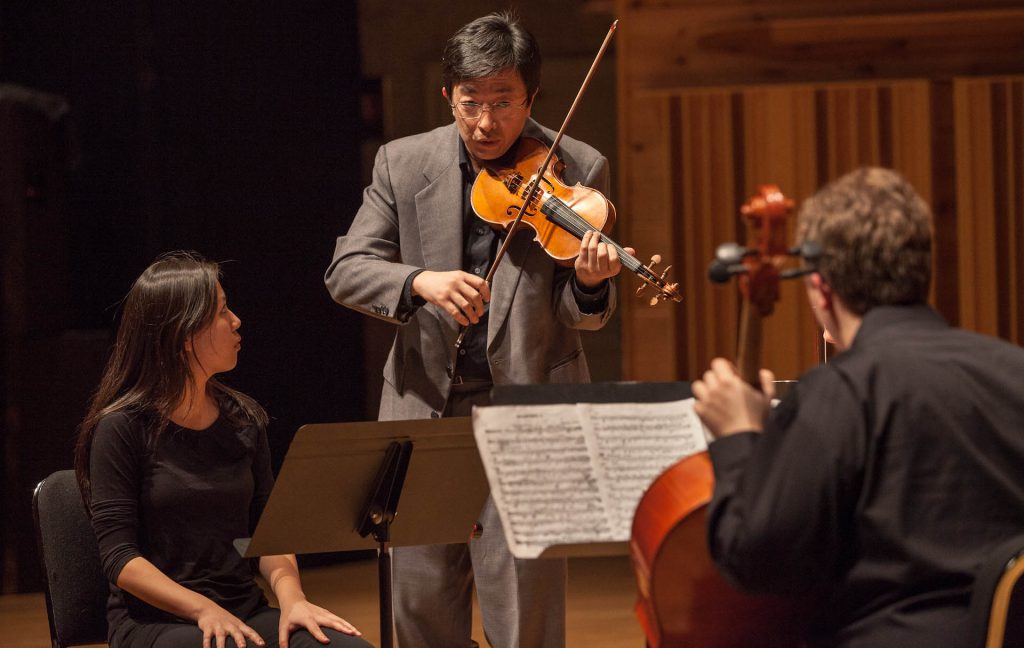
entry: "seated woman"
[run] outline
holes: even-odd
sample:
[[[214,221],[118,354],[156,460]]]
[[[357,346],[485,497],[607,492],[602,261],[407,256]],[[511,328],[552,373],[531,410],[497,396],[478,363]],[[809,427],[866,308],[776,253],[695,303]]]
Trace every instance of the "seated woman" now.
[[[254,400],[221,384],[213,376],[234,369],[240,348],[239,318],[228,308],[217,265],[192,253],[176,252],[159,257],[135,282],[124,303],[116,343],[79,434],[76,450],[76,471],[97,538],[104,569],[111,584],[108,606],[109,638],[111,648],[272,646],[365,648],[369,646],[349,622],[305,600],[294,555],[263,556],[257,566],[278,599],[280,609],[270,607],[255,579],[256,560],[242,558],[233,547],[234,538],[250,536],[270,493],[272,477],[264,411]]]

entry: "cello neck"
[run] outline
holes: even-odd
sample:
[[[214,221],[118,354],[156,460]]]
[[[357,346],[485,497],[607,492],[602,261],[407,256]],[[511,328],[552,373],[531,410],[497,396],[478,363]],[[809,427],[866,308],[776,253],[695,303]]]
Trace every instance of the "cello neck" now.
[[[757,309],[747,300],[743,300],[741,306],[741,313],[736,363],[741,377],[755,388],[760,389],[759,373],[761,362],[763,339],[763,319]]]

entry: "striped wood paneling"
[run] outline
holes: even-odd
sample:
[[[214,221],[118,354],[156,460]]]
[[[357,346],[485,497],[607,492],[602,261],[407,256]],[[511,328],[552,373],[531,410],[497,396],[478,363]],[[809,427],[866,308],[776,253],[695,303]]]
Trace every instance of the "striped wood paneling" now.
[[[763,183],[774,183],[798,202],[812,193],[823,181],[865,164],[895,166],[929,198],[931,183],[930,88],[924,80],[714,88],[640,93],[625,106],[628,122],[624,144],[623,240],[634,241],[641,252],[671,253],[675,278],[680,282],[685,302],[651,309],[632,300],[623,306],[624,377],[639,380],[690,379],[699,376],[715,355],[734,355],[738,323],[738,297],[735,287],[712,286],[705,275],[717,244],[743,239],[738,207]],[[785,286],[776,312],[765,324],[765,363],[781,378],[793,378],[818,361],[820,336],[798,281]]]
[[[954,79],[953,86],[956,167],[955,176],[958,216],[956,225],[959,275],[959,321],[963,327],[1024,344],[1024,170],[1024,77]]]

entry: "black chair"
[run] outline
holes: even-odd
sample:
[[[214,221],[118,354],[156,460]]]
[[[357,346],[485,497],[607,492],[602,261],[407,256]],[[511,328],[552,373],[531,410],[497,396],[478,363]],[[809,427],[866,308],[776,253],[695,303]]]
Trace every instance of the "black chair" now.
[[[983,564],[975,581],[971,603],[971,639],[969,645],[975,648],[1024,648],[1024,548],[1024,533],[996,547],[990,554],[988,561]]]
[[[106,643],[107,628],[106,617],[106,603],[109,593],[108,584],[102,571],[96,540],[83,504],[74,471],[66,470],[53,473],[38,484],[33,495],[33,513],[45,584],[45,595],[52,648]]]

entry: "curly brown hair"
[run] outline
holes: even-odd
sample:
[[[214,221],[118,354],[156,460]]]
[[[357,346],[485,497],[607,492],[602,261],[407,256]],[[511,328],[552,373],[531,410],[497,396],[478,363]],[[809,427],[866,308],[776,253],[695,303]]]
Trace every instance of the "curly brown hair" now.
[[[851,311],[861,316],[874,306],[915,304],[926,302],[930,284],[933,224],[931,211],[924,201],[901,175],[892,170],[874,167],[864,167],[851,172],[821,189],[801,205],[796,234],[798,242],[815,241],[821,246],[821,255],[816,262],[817,270]]]

